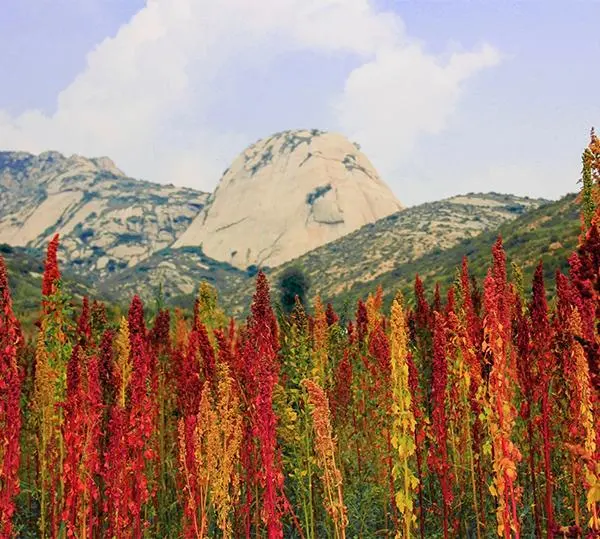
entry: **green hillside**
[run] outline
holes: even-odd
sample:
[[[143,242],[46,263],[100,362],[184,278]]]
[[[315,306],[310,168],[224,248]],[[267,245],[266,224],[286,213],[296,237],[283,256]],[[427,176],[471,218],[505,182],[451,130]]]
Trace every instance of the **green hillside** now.
[[[509,264],[514,263],[520,266],[523,271],[525,287],[529,287],[535,268],[540,259],[544,262],[545,277],[549,283],[553,283],[555,273],[557,269],[568,270],[567,258],[576,247],[580,231],[579,206],[576,201],[576,194],[570,194],[557,201],[544,205],[525,214],[513,221],[504,224],[494,231],[485,232],[477,237],[462,240],[458,245],[446,250],[436,250],[412,261],[399,265],[390,271],[372,280],[357,282],[347,291],[336,297],[327,297],[339,308],[346,302],[352,304],[360,298],[375,290],[380,284],[387,293],[386,300],[390,302],[395,290],[401,290],[411,301],[414,276],[418,273],[424,281],[426,289],[431,290],[438,282],[445,291],[456,277],[456,270],[462,262],[462,257],[467,256],[471,271],[478,279],[483,279],[490,264],[491,248],[498,235],[502,236]]]
[[[4,244],[0,244],[0,254],[4,259],[7,267],[9,283],[15,312],[21,320],[32,321],[37,317],[41,302],[42,277],[44,269],[45,254],[42,250],[14,247]],[[94,287],[79,278],[75,278],[67,272],[63,276],[63,285],[65,290],[75,301],[80,300],[85,294],[97,298],[97,292]]]
[[[185,247],[177,249],[164,249],[155,253],[147,259],[129,268],[124,269],[114,276],[99,283],[98,287],[103,294],[118,297],[120,301],[128,302],[135,293],[139,294],[146,302],[161,294],[167,305],[191,307],[200,281],[206,281],[220,291],[227,291],[232,294],[256,274],[242,271],[225,262],[217,261],[205,255],[200,247]]]

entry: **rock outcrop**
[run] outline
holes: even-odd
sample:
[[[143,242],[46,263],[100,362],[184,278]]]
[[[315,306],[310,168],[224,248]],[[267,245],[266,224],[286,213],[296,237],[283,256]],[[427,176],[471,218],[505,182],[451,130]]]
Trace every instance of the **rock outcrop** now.
[[[379,176],[365,155],[342,135],[317,131],[298,130],[279,133],[253,144],[238,156],[226,172],[203,210],[173,246],[200,246],[207,256],[244,269],[250,266],[276,266],[399,210],[402,206]]]

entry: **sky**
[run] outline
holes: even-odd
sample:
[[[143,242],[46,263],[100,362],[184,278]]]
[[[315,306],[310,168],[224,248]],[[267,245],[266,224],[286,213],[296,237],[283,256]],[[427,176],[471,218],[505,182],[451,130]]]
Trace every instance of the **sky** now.
[[[277,131],[304,127],[340,132],[359,144],[401,202],[410,205],[468,192],[497,191],[552,199],[578,189],[582,152],[593,124],[600,128],[600,0],[0,0],[0,149],[38,152],[53,150],[92,157],[108,155],[128,176],[213,191],[222,173],[246,146]]]

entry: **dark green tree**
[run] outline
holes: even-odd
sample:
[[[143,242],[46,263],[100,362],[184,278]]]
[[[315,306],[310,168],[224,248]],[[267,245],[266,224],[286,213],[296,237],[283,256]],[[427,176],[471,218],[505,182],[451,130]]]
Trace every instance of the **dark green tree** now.
[[[304,272],[298,267],[292,266],[284,270],[280,275],[278,279],[278,287],[281,305],[286,314],[290,314],[294,308],[296,295],[304,307],[306,307],[307,296],[310,285],[308,278]]]

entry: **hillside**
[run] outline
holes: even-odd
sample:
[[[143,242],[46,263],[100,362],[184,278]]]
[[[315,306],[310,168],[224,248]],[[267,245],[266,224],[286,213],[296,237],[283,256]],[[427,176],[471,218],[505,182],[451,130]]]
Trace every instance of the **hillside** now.
[[[46,152],[37,156],[22,152],[0,152],[0,242],[23,247],[43,248],[55,232],[61,233],[61,258],[73,273],[85,276],[93,273],[95,278],[105,277],[139,261],[174,242],[201,210],[208,195],[199,191],[137,180],[127,177],[107,158],[90,159],[75,155],[66,157],[57,152]]]
[[[269,272],[270,281],[275,282],[278,275],[288,267],[295,266],[302,269],[313,283],[311,294],[320,293],[324,298],[345,297],[350,289],[357,283],[373,281],[396,268],[413,261],[430,252],[439,252],[450,248],[467,238],[473,238],[488,230],[495,230],[503,223],[512,221],[521,215],[542,205],[545,201],[495,193],[479,194],[473,193],[411,207],[368,225],[336,241],[321,247]],[[224,293],[224,300],[235,310],[240,308],[244,299],[252,292],[249,287],[236,297]]]
[[[9,283],[15,311],[23,320],[31,321],[36,317],[41,304],[42,277],[44,268],[45,253],[40,250],[10,246],[6,244],[0,244],[0,254],[4,259],[7,267]],[[77,301],[85,295],[98,297],[98,291],[93,285],[66,272],[63,276],[63,286],[65,291]]]
[[[228,297],[235,295],[235,291],[239,290],[252,280],[250,274],[242,271],[224,262],[220,262],[208,257],[197,247],[185,247],[178,249],[164,249],[154,254],[146,260],[130,268],[124,270],[100,282],[98,288],[102,294],[115,295],[127,301],[136,293],[148,301],[155,297],[160,292],[167,303],[190,307],[193,303],[193,296],[201,281],[206,281],[222,292],[227,292]]]
[[[534,266],[540,258],[545,262],[546,275],[550,280],[556,268],[566,268],[566,257],[576,245],[579,231],[579,209],[573,194],[551,203],[500,195],[469,195],[407,209],[357,231],[348,237],[321,247],[288,264],[266,272],[273,287],[280,272],[291,265],[303,268],[312,280],[311,294],[319,293],[340,308],[346,303],[353,304],[360,297],[364,297],[381,284],[388,293],[386,300],[390,300],[395,290],[400,289],[411,299],[414,276],[418,271],[430,289],[436,280],[444,287],[451,283],[464,255],[468,256],[471,269],[481,279],[489,262],[490,249],[499,232],[503,236],[508,258],[523,267],[526,283],[530,280]],[[241,314],[254,290],[256,268],[245,272],[226,263],[213,260],[196,247],[186,247],[178,249],[162,249],[140,263],[101,280],[95,280],[92,286],[66,272],[66,287],[74,295],[92,294],[126,303],[137,292],[147,301],[151,301],[160,291],[167,304],[189,307],[193,304],[193,296],[200,281],[207,281],[218,289],[221,302],[228,312]],[[44,255],[36,249],[13,248],[3,245],[0,250],[7,261],[17,309],[21,312],[38,308]],[[371,279],[361,279],[361,270],[376,275]],[[337,268],[338,274],[327,269],[327,264]],[[460,237],[460,229],[472,237]],[[429,218],[429,225],[421,225]]]
[[[357,281],[375,277],[435,249],[447,249],[466,237],[476,236],[486,230],[494,230],[502,223],[513,220],[530,209],[540,206],[544,201],[497,194],[470,194],[442,201],[415,206],[381,219],[331,243],[322,246],[280,267],[266,271],[273,283],[281,271],[290,266],[301,266],[314,284],[319,282],[319,288],[313,287],[314,292],[318,291],[326,297],[342,295]],[[253,292],[255,267],[244,272],[226,263],[215,262],[198,248],[164,249],[141,263],[105,281],[102,285],[106,290],[114,290],[120,295],[129,296],[135,290],[150,299],[161,283],[166,297],[177,303],[187,302],[190,294],[201,278],[218,287],[223,305],[233,313],[239,312]]]
[[[402,264],[370,281],[357,282],[348,290],[336,297],[328,296],[340,308],[345,301],[352,305],[360,297],[364,297],[381,285],[387,293],[386,304],[390,303],[396,290],[402,290],[410,303],[412,299],[412,289],[416,273],[424,280],[426,289],[431,290],[437,281],[445,291],[456,277],[456,270],[462,262],[463,256],[467,256],[471,272],[480,280],[485,277],[485,273],[490,264],[491,248],[498,235],[502,236],[508,262],[517,264],[523,271],[525,290],[529,289],[534,270],[540,259],[544,264],[544,273],[549,286],[553,286],[555,270],[568,271],[567,258],[577,246],[580,229],[580,208],[576,200],[576,195],[570,194],[557,201],[546,204],[523,215],[511,222],[504,223],[495,230],[488,231],[476,237],[462,240],[455,246],[446,250],[436,250],[412,261]]]

